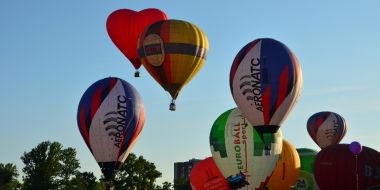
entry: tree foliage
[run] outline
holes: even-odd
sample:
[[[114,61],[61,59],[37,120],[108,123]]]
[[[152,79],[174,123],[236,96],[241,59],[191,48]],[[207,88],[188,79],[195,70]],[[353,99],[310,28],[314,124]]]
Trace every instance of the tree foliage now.
[[[21,185],[17,179],[17,178],[19,175],[16,165],[13,165],[13,163],[4,164],[0,163],[0,190],[9,190],[19,188],[21,187]]]
[[[24,184],[22,189],[37,189],[41,190],[56,189],[63,189],[67,190],[72,189],[85,189],[85,181],[81,178],[80,173],[78,170],[80,167],[79,161],[76,157],[76,150],[72,148],[62,149],[61,143],[55,142],[46,141],[39,144],[29,152],[25,152],[21,157],[21,159],[26,166],[21,170],[26,174],[23,177]]]
[[[57,189],[58,185],[57,181],[55,179],[59,174],[62,168],[62,164],[59,162],[62,160],[62,156],[61,152],[62,146],[59,142],[55,142],[46,141],[41,143],[34,148],[29,152],[24,152],[23,156],[21,156],[21,159],[26,166],[21,170],[26,174],[23,178],[25,189],[37,189],[44,190],[53,189]]]
[[[115,190],[123,189],[132,190],[136,189],[147,188],[148,190],[152,190],[156,188],[156,186],[154,183],[156,179],[162,176],[162,173],[156,170],[156,166],[152,163],[146,160],[141,156],[137,158],[134,153],[130,153],[124,163],[119,170],[115,170],[112,176],[113,185],[115,186]]]
[[[185,178],[177,178],[179,179],[175,179],[174,182],[174,189],[177,190],[192,190],[189,179]]]
[[[96,180],[98,179],[94,176],[93,172],[84,172],[79,174],[80,176],[80,178],[84,180],[84,184],[86,188],[86,189],[90,190],[94,189],[97,183]]]

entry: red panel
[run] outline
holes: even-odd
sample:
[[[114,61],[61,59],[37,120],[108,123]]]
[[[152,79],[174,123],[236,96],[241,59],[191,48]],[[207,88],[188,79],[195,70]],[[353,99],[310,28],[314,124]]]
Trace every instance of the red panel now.
[[[229,85],[233,85],[232,82],[233,84],[234,77],[236,73],[237,65],[239,58],[241,55],[241,50],[236,57],[233,63],[231,70],[230,82],[231,84]],[[232,91],[231,93],[233,93]]]
[[[317,141],[316,140],[316,135],[314,129],[313,124],[312,122],[310,126],[311,136],[312,138],[317,145],[318,145]]]
[[[299,76],[300,71],[301,73],[300,68],[300,67],[297,59],[294,53],[288,48],[291,52],[293,62],[295,71],[295,84],[297,83]]]
[[[161,27],[160,36],[162,39],[164,44],[165,43],[170,43],[170,21],[166,21],[165,23],[164,21]],[[171,71],[170,54],[165,54],[165,59],[163,63],[164,68],[166,77],[168,82],[168,83],[172,83]]]
[[[269,120],[270,104],[270,85],[268,85],[268,87],[262,98],[263,102],[262,103],[263,110],[264,120],[265,125],[269,125]]]
[[[316,157],[314,164],[314,175],[320,189],[327,190],[335,190],[339,189],[352,190],[357,190],[356,175],[358,173],[359,190],[365,190],[376,185],[380,185],[380,178],[375,179],[376,167],[380,167],[380,153],[370,148],[363,146],[363,150],[357,156],[350,152],[348,144],[337,144],[335,145],[331,145],[321,150]],[[367,166],[367,172],[365,170]]]
[[[323,122],[323,114],[319,116],[317,120],[317,128],[319,129]]]
[[[80,113],[80,121],[81,127],[84,135],[83,139],[84,137],[88,143],[88,146],[90,146],[90,141],[89,136],[86,125],[85,120],[85,113],[84,115],[85,108],[85,104],[84,104]],[[89,148],[90,150],[90,147]]]
[[[110,81],[110,85],[109,92],[111,92],[111,91],[116,84],[116,80],[113,76]]]
[[[91,111],[91,121],[99,108],[100,104],[100,98],[103,87],[103,84],[94,94],[92,98]]]
[[[130,146],[136,139],[140,131],[142,126],[145,119],[145,114],[144,105],[142,108],[141,114],[140,112],[139,120],[134,133],[128,146]]]
[[[219,169],[215,163],[213,158],[211,157],[210,157],[197,163],[193,168],[190,174],[190,182],[196,190],[229,190],[229,187],[225,179]]]
[[[279,90],[277,103],[276,107],[276,111],[283,102],[286,97],[287,90],[288,86],[288,79],[289,77],[288,66],[287,64],[283,71],[281,75],[280,76]]]
[[[155,22],[162,20],[168,20],[168,17],[165,13],[158,9],[146,9],[139,12],[127,9],[120,9],[110,14],[107,20],[107,31],[111,39],[119,50],[130,60],[137,70],[142,64],[139,58],[137,48],[137,44],[138,38],[140,34],[146,27]]]

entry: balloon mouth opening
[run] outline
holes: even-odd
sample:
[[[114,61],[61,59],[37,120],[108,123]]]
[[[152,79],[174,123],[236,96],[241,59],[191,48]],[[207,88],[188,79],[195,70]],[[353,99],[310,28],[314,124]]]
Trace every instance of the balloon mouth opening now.
[[[256,130],[260,137],[263,142],[266,143],[264,137],[264,133],[267,133],[272,134],[277,133],[278,129],[279,131],[280,126],[276,125],[260,125],[258,126],[254,126],[255,131]]]

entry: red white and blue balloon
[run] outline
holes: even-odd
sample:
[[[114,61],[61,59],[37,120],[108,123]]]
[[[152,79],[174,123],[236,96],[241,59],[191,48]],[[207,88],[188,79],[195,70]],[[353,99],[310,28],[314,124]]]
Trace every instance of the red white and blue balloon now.
[[[297,102],[301,92],[302,86],[302,72],[297,59],[293,52],[284,44],[276,40],[268,38],[259,38],[249,43],[240,50],[233,62],[230,73],[230,86],[231,92],[236,103],[239,108],[250,122],[260,134],[265,133],[275,133],[293,109]]]
[[[138,139],[144,126],[145,118],[144,104],[140,95],[132,85],[122,79],[111,77],[97,81],[86,90],[79,103],[77,115],[77,121],[79,130],[86,144],[101,168],[104,175],[109,180],[114,169],[119,168],[126,158],[134,146]]]
[[[337,144],[343,139],[347,131],[347,124],[344,118],[337,113],[324,111],[325,112],[320,112],[313,115],[308,119],[307,124],[307,129],[310,136],[318,146],[322,149],[330,145]]]

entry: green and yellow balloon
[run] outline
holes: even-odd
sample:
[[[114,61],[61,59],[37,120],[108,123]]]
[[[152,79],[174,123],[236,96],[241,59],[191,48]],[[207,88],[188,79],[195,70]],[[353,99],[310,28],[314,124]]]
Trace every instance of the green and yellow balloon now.
[[[281,129],[274,133],[263,133],[264,142],[259,134],[248,121],[239,109],[235,108],[225,112],[217,118],[212,127],[210,134],[210,147],[212,155],[217,165],[224,177],[234,176],[242,171],[246,175],[250,185],[248,185],[248,190],[254,190],[258,188],[263,188],[268,182],[272,173],[276,167],[279,160],[283,145]]]

